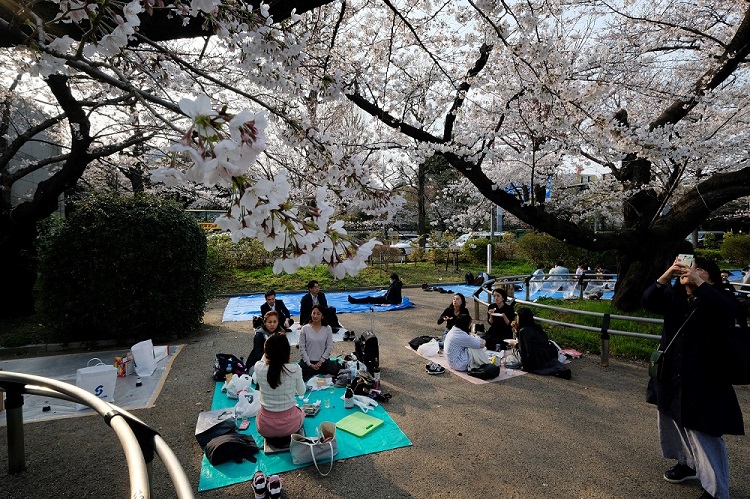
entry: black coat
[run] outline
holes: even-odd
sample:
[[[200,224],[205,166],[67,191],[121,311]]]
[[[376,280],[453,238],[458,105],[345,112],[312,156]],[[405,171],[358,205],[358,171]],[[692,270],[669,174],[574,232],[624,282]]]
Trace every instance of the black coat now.
[[[455,323],[455,316],[463,314],[470,315],[468,310],[466,307],[462,307],[456,315],[453,305],[451,304],[443,311],[437,321],[437,324],[440,325],[444,322],[446,322],[446,329],[451,329]],[[450,318],[446,321],[444,319],[445,315]]]
[[[304,325],[309,323],[313,305],[311,293],[307,293],[301,298],[300,305],[300,325]],[[325,317],[328,307],[327,300],[323,291],[319,291],[317,296],[319,305]]]
[[[284,321],[291,319],[291,315],[288,309],[282,300],[277,299],[275,302],[275,311],[279,314],[280,318],[279,322],[283,325]],[[260,308],[261,316],[265,316],[265,314],[271,310],[270,306],[266,303],[263,303]]]
[[[550,343],[547,334],[539,325],[535,324],[524,327],[518,332],[519,346],[522,364],[522,370],[544,375],[552,375],[567,370],[567,366],[558,360],[558,353],[556,347]]]
[[[489,348],[493,347],[504,340],[513,338],[513,331],[510,325],[501,317],[492,317],[493,321],[486,333],[484,337]],[[501,308],[495,303],[491,303],[488,307],[487,313],[489,318],[492,313],[504,313],[511,323],[515,318],[516,314],[512,306],[505,302]]]
[[[402,289],[403,283],[399,278],[390,284],[388,289],[385,295],[385,300],[387,303],[394,304],[398,305],[402,303]]]
[[[728,343],[728,335],[735,322],[738,310],[737,303],[706,282],[695,290],[693,303],[689,303],[685,292],[681,285],[673,287],[659,285],[655,283],[646,290],[643,297],[643,306],[651,311],[664,315],[664,326],[659,350],[664,350],[680,327],[685,323],[681,332],[664,355],[663,378],[660,382],[652,378],[649,382],[647,392],[647,402],[653,404],[683,427],[717,436],[725,434],[744,434],[742,414],[733,388],[723,368],[721,353]],[[695,312],[689,321],[685,322],[693,308]]]

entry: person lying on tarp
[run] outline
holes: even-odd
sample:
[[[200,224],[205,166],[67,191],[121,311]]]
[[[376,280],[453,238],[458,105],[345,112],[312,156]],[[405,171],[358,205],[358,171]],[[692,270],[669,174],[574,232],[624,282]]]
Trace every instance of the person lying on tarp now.
[[[305,413],[297,405],[295,394],[302,396],[306,393],[306,385],[302,377],[302,371],[299,365],[290,362],[290,344],[285,334],[273,334],[266,340],[263,359],[255,364],[255,377],[259,387],[261,407],[256,417],[256,426],[258,433],[266,439],[271,446],[278,447],[285,447],[289,445],[291,435],[299,431],[303,424]]]
[[[485,341],[476,335],[468,333],[472,320],[468,313],[462,313],[453,318],[453,325],[445,337],[444,350],[446,356],[450,367],[454,370],[464,372],[473,367],[477,367],[481,365],[490,362],[484,349]]]
[[[266,340],[271,336],[275,334],[285,334],[285,330],[279,323],[279,313],[273,310],[269,310],[263,317],[263,325],[255,330],[255,335],[253,341],[253,348],[247,359],[246,364],[249,368],[248,374],[252,375],[255,363],[261,360],[263,356]]]
[[[402,289],[403,283],[395,272],[390,275],[389,287],[384,295],[374,296],[369,296],[361,298],[355,298],[350,295],[348,297],[348,302],[354,304],[391,304],[398,305],[402,303]]]
[[[337,375],[341,367],[339,363],[330,359],[333,348],[332,328],[325,324],[320,305],[314,305],[312,308],[310,322],[302,327],[299,339],[300,365],[302,369],[302,374],[305,381],[318,374],[329,375]]]
[[[571,378],[571,371],[567,366],[559,361],[557,348],[550,342],[546,333],[535,321],[532,311],[525,306],[517,311],[517,319],[515,323],[523,371],[543,375],[551,375],[567,379]]]

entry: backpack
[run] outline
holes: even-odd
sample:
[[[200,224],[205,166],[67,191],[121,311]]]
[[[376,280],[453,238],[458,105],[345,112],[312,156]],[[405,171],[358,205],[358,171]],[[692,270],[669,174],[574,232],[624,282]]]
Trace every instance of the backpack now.
[[[231,354],[217,353],[214,365],[214,371],[212,377],[215,381],[225,381],[227,374],[236,374],[241,375],[247,373],[248,369],[243,360]]]
[[[470,272],[467,272],[465,275],[465,282],[467,285],[471,285],[473,284],[475,279],[474,275]]]
[[[370,391],[374,388],[374,378],[368,373],[364,371],[359,371],[355,379],[351,381],[351,385],[352,390],[355,395],[369,395]]]
[[[495,365],[490,363],[486,363],[476,368],[469,369],[467,372],[468,375],[484,380],[490,380],[495,378],[499,376],[500,372],[500,368]]]
[[[205,454],[209,462],[214,466],[220,464],[231,461],[240,463],[245,459],[254,463],[256,462],[255,454],[260,452],[252,436],[234,433],[230,433],[216,437],[209,441],[205,448]]]
[[[355,354],[358,360],[366,365],[368,373],[373,374],[375,367],[379,368],[379,344],[376,335],[371,331],[365,331],[355,342]]]

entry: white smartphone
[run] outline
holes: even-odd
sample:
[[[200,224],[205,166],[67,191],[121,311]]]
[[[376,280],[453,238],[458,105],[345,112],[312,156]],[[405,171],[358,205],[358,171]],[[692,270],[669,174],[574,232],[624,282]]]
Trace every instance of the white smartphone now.
[[[694,256],[691,254],[679,254],[677,257],[677,263],[691,268],[693,260]]]

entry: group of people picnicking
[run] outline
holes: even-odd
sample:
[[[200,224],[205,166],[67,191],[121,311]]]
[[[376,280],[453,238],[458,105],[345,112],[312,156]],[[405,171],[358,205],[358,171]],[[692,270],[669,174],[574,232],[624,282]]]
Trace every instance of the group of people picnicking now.
[[[464,372],[490,362],[488,351],[503,352],[517,348],[521,357],[523,370],[537,374],[550,375],[570,379],[571,371],[566,365],[559,361],[557,349],[550,342],[545,332],[536,322],[530,309],[523,307],[516,311],[504,288],[495,288],[492,293],[493,301],[487,308],[487,321],[490,327],[483,334],[471,331],[472,319],[466,305],[466,297],[460,293],[454,294],[451,303],[441,314],[437,321],[438,325],[446,324],[443,334],[443,352],[451,368],[457,371]],[[427,373],[434,374],[442,372],[434,363],[426,366]]]
[[[663,456],[678,462],[664,473],[664,479],[674,484],[693,479],[701,481],[704,498],[729,498],[729,463],[723,434],[744,434],[741,411],[732,385],[721,366],[714,370],[696,369],[710,345],[726,347],[729,333],[737,322],[747,327],[744,314],[725,273],[714,262],[697,256],[689,267],[676,261],[643,294],[643,307],[665,316],[660,348],[664,353],[664,375],[648,381],[647,402],[657,405],[657,425]],[[302,396],[306,390],[305,381],[316,374],[337,374],[339,369],[329,358],[333,348],[332,329],[340,327],[334,310],[329,307],[317,281],[311,281],[301,303],[300,362],[290,363],[290,345],[285,334],[294,322],[285,306],[272,290],[266,293],[262,327],[257,329],[248,364],[253,365],[260,392],[261,408],[256,419],[257,432],[272,442],[281,443],[302,426],[304,412],[296,405],[295,394]],[[530,309],[525,307],[516,310],[505,289],[496,288],[486,317],[489,328],[485,333],[471,331],[472,320],[463,294],[456,292],[436,323],[444,326],[442,349],[452,370],[461,371],[489,362],[488,351],[500,352],[517,347],[524,371],[570,379],[570,369],[560,361],[545,332],[536,322]],[[401,283],[396,274],[392,274],[388,293],[371,301],[349,297],[351,303],[387,303],[389,299],[401,301]],[[549,275],[571,275],[559,261]],[[576,272],[580,277],[588,270],[579,264]],[[596,273],[608,274],[600,265]],[[544,274],[540,265],[535,275]]]
[[[274,447],[288,446],[290,436],[301,428],[305,414],[297,404],[295,394],[301,396],[306,392],[306,381],[317,375],[337,375],[342,366],[330,357],[333,350],[333,336],[341,327],[334,307],[330,307],[318,281],[312,280],[307,285],[308,292],[301,298],[300,307],[299,363],[291,363],[291,348],[286,334],[295,322],[282,300],[277,299],[275,290],[268,290],[265,294],[265,303],[261,306],[262,324],[256,329],[253,341],[253,348],[247,359],[247,364],[255,377],[259,389],[261,407],[256,418],[257,431]],[[388,304],[400,304],[402,300],[401,292],[402,282],[396,273],[391,273],[388,291],[384,295],[361,298],[349,297],[349,303]]]

